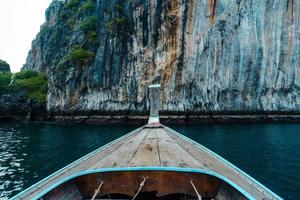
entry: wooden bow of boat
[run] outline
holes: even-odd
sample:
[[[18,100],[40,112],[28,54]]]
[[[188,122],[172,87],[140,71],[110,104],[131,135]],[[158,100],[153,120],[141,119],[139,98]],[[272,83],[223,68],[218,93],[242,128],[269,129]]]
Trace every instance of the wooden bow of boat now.
[[[174,200],[183,198],[184,199],[281,199],[281,198],[233,165],[203,146],[189,139],[169,128],[160,124],[156,120],[153,124],[149,124],[134,131],[89,154],[50,176],[13,198],[16,199],[93,199],[93,196],[99,199],[170,199]]]

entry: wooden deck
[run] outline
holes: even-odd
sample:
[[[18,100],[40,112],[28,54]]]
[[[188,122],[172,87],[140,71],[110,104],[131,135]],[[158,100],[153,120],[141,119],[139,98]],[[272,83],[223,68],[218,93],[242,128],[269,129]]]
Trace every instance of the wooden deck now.
[[[130,167],[156,166],[190,168],[194,168],[208,170],[215,172],[227,178],[242,188],[256,199],[279,199],[273,194],[262,186],[226,161],[202,146],[184,137],[172,130],[164,126],[146,126],[141,128],[98,150],[75,162],[53,175],[48,179],[40,182],[35,186],[19,195],[14,199],[31,199],[52,185],[65,178],[73,174],[87,170],[103,168]]]

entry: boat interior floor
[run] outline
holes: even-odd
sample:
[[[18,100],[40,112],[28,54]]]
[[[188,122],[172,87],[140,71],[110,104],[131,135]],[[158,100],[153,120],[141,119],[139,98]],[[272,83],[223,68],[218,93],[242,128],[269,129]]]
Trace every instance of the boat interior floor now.
[[[195,196],[193,196],[186,194],[173,194],[160,197],[157,197],[156,192],[142,192],[134,199],[137,200],[196,200]],[[132,200],[133,198],[134,197],[123,195],[109,195],[107,196],[103,196],[105,197],[94,199],[97,200]],[[202,200],[211,200],[215,198],[206,197],[208,198],[202,197]],[[90,198],[88,198],[84,200],[90,200]]]

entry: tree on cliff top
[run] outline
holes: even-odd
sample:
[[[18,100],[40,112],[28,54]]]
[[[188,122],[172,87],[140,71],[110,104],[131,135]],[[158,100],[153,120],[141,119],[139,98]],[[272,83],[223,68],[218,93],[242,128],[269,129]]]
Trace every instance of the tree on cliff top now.
[[[22,71],[14,74],[13,78],[13,82],[11,79],[13,74],[8,72],[0,72],[0,96],[5,95],[22,96],[28,99],[34,100],[40,102],[45,102],[48,90],[48,84],[47,77],[44,75],[34,71],[28,70],[24,70]]]
[[[0,72],[10,72],[10,66],[7,62],[0,59]]]

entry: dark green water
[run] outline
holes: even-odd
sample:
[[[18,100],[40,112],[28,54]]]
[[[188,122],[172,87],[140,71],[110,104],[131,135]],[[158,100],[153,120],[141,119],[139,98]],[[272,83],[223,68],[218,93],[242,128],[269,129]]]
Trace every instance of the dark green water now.
[[[6,199],[14,195],[38,181],[75,160],[105,144],[127,133],[135,128],[134,126],[115,126],[69,125],[70,126],[51,125],[22,124],[0,124],[0,199]],[[181,126],[171,126],[176,130],[206,146],[231,162],[264,184],[285,199],[300,199],[300,124],[243,124],[241,125],[213,125]]]

